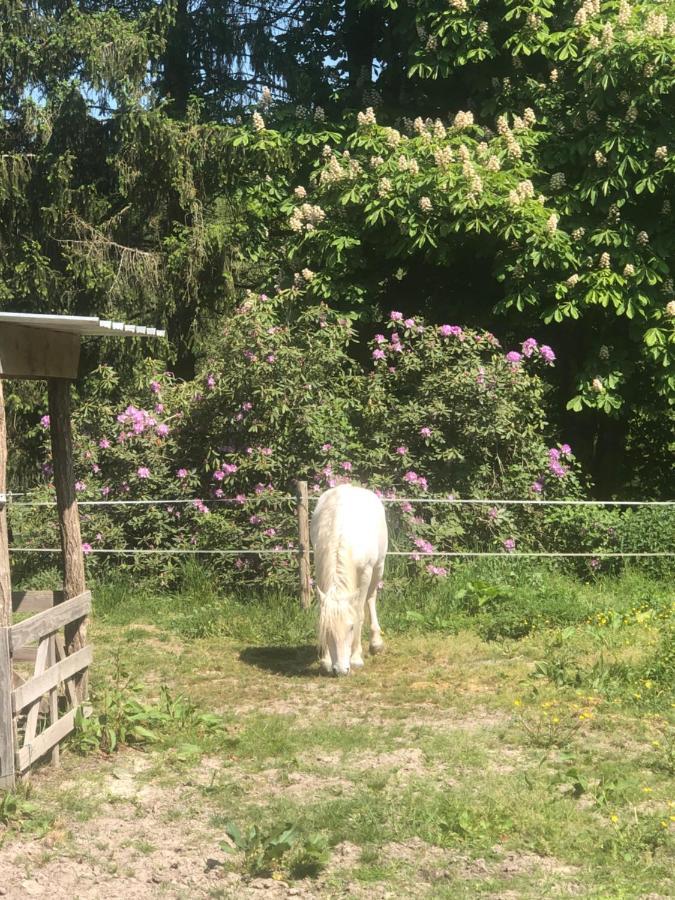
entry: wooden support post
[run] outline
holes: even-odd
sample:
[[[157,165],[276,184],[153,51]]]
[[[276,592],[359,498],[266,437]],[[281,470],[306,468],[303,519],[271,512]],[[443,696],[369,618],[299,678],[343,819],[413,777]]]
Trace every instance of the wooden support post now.
[[[299,563],[300,593],[301,604],[303,609],[309,609],[312,602],[310,567],[310,539],[309,524],[308,491],[307,481],[296,481],[297,515],[299,535],[298,556]]]
[[[12,620],[12,607],[8,533],[5,497],[7,489],[7,452],[6,421],[2,378],[0,381],[0,627],[10,627]]]
[[[12,619],[12,603],[7,522],[4,498],[7,490],[6,478],[7,460],[6,423],[2,382],[0,378],[0,789],[10,790],[15,786],[14,745],[14,721],[11,704],[12,679],[11,662],[9,646],[9,629]]]
[[[73,459],[70,392],[70,382],[64,379],[48,379],[48,392],[54,479],[61,536],[64,596],[66,600],[84,593],[86,588],[79,515],[76,498]],[[85,616],[65,628],[65,644],[67,654],[74,653],[86,644],[87,620]],[[87,673],[83,672],[75,681],[77,696],[81,702],[87,695]]]

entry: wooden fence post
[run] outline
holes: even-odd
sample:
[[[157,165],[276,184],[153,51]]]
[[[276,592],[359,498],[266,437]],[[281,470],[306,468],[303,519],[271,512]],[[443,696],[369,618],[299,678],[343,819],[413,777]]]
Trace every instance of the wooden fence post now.
[[[84,560],[82,546],[79,515],[75,491],[72,444],[70,381],[51,377],[48,381],[48,393],[54,478],[61,537],[62,554],[64,599],[68,600],[81,594],[86,590]],[[86,645],[87,619],[82,617],[65,628],[65,645],[67,654],[71,655]],[[80,702],[87,696],[87,671],[75,677],[75,689]]]
[[[299,537],[298,553],[301,603],[303,609],[309,609],[312,602],[310,567],[310,546],[309,523],[308,492],[307,482],[299,480],[296,483],[297,514]]]
[[[0,789],[10,790],[15,786],[14,735],[14,719],[11,706],[12,674],[9,644],[9,630],[12,620],[12,603],[8,535],[5,498],[7,487],[6,480],[7,458],[6,425],[2,380],[0,378]]]

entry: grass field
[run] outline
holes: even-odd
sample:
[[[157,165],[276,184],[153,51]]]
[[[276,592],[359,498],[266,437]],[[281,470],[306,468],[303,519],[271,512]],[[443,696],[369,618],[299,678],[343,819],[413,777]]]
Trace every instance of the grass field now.
[[[182,591],[164,595],[121,584],[98,587],[91,633],[97,653],[91,680],[96,714],[63,754],[61,770],[42,769],[28,788],[0,799],[0,886],[8,897],[299,897],[532,898],[571,896],[602,898],[665,898],[674,896],[675,771],[673,593],[668,583],[632,573],[587,584],[536,567],[507,572],[495,566],[464,567],[438,585],[407,584],[402,574],[391,576],[380,600],[386,651],[348,679],[321,678],[312,644],[313,622],[290,597],[221,598],[198,569],[188,571]]]

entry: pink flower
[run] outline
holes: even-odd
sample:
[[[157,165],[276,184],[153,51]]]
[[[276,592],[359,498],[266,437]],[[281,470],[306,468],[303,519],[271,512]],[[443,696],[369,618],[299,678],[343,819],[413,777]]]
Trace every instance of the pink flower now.
[[[390,314],[390,320],[393,321],[402,321],[403,319],[403,315],[401,312],[397,311],[391,311]]]
[[[327,442],[322,445],[322,452],[326,453],[332,450],[332,444]]]
[[[530,337],[523,342],[521,346],[523,356],[527,357],[527,358],[531,357],[534,352],[538,346],[536,339]]]
[[[75,486],[75,491],[78,492],[84,492],[86,489],[86,484],[82,481],[76,481]]]
[[[238,505],[242,506],[246,504],[246,499],[245,495],[241,494],[237,494],[235,497],[235,501]]]
[[[432,432],[431,428],[425,426],[421,428],[419,432],[422,437],[426,439],[427,438],[431,437]]]
[[[93,549],[90,543],[86,542],[83,542],[81,546],[82,552],[85,555],[89,555],[92,551]]]
[[[539,481],[535,481],[531,486],[531,491],[535,493],[541,493],[543,489],[543,484]]]
[[[227,463],[222,466],[222,470],[225,475],[230,475],[235,473],[239,470],[237,464]]]
[[[168,425],[163,423],[158,425],[156,429],[156,434],[160,437],[166,437],[169,433],[170,430]]]
[[[48,415],[43,415],[40,420],[40,424],[43,428],[48,429],[50,426],[50,416]]]
[[[419,477],[416,472],[410,470],[404,474],[403,479],[405,482],[413,484],[417,482]]]
[[[142,466],[137,469],[137,476],[142,479],[146,479],[150,477],[150,472],[149,468]]]
[[[415,321],[414,318],[408,318],[403,321],[404,326],[408,329],[412,329],[415,325]]]
[[[382,334],[376,334],[374,337],[374,341],[379,344],[384,343],[386,343],[386,337]]]
[[[415,546],[422,552],[426,554],[430,554],[434,552],[435,549],[431,543],[421,538],[419,538],[414,541]]]
[[[556,448],[550,448],[548,452],[549,458],[551,460],[559,460],[560,456],[560,450]]]
[[[154,380],[150,382],[150,387],[151,391],[155,394],[159,394],[161,390],[161,384],[155,380]]]
[[[267,362],[271,364],[273,364],[276,362],[276,358],[275,354],[269,354],[266,358]]]
[[[375,360],[385,359],[385,353],[382,349],[378,348],[377,348],[372,351],[372,358]]]
[[[565,443],[561,445],[560,450],[561,454],[565,456],[570,456],[572,455],[572,451],[570,445],[566,443]]]
[[[445,567],[441,567],[430,564],[426,566],[426,570],[429,574],[434,576],[443,577],[447,576],[447,570]]]
[[[391,336],[391,343],[394,344],[399,344],[400,342],[400,336],[397,332],[393,332]]]
[[[351,462],[347,461],[340,463],[340,468],[341,468],[346,471],[351,471],[353,467]]]
[[[250,524],[254,525],[258,525],[262,523],[262,518],[258,515],[256,514],[249,516],[249,520]]]
[[[407,447],[402,445],[396,448],[396,453],[399,455],[405,455],[409,452]]]
[[[507,552],[511,552],[515,549],[516,545],[516,540],[512,538],[508,538],[503,541],[503,545]]]
[[[220,499],[224,497],[224,493],[222,489],[218,488],[213,491],[213,496],[218,499]]]
[[[212,390],[216,385],[216,381],[213,375],[209,374],[205,380],[205,384],[207,389]]]
[[[271,456],[273,452],[271,448],[269,448],[265,447],[261,449],[261,453],[262,455],[267,457]]]
[[[253,407],[252,403],[247,401],[247,402],[242,403],[241,408],[242,410],[246,412],[250,411]]]
[[[99,448],[103,449],[107,449],[111,446],[109,440],[105,438],[102,438],[99,442],[98,444]]]
[[[516,351],[509,351],[506,355],[506,360],[514,365],[519,363],[522,358],[521,354]]]
[[[165,408],[163,403],[159,403],[155,404],[154,409],[155,413],[159,414],[163,413]]]
[[[417,481],[417,485],[423,490],[426,491],[428,488],[428,483],[426,478],[421,476],[419,476]]]
[[[225,473],[220,469],[216,470],[215,470],[213,474],[213,478],[218,481],[222,481],[225,477]]]
[[[103,497],[107,497],[110,493],[110,489],[111,490],[109,486],[105,486],[101,488],[101,494]]]
[[[461,327],[456,325],[450,325],[444,324],[439,327],[439,333],[441,337],[449,337],[453,336],[463,340],[464,336],[463,331]]]
[[[195,499],[193,502],[193,507],[203,514],[210,514],[210,510],[205,505],[201,499]]]
[[[541,356],[547,364],[552,365],[556,358],[554,351],[547,345],[542,345],[538,348]]]
[[[179,468],[176,473],[177,477],[182,480],[188,477],[188,470],[184,468]]]
[[[488,514],[489,518],[493,520],[497,519],[499,514],[499,510],[495,507],[491,507],[488,512]]]
[[[272,527],[270,527],[263,532],[265,536],[272,537],[276,536],[276,529]]]
[[[100,468],[98,464],[93,464],[91,470],[93,474],[97,474],[100,473]]]

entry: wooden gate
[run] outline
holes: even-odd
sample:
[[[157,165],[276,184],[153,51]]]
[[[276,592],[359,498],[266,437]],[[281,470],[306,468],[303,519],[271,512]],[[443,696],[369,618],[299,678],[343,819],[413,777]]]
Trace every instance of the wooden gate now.
[[[0,735],[0,744],[13,747],[14,775],[24,775],[35,762],[50,751],[52,762],[58,761],[59,742],[73,730],[78,708],[87,716],[89,708],[79,702],[77,686],[92,660],[92,648],[88,645],[67,656],[61,630],[87,616],[91,609],[91,593],[87,591],[67,601],[62,601],[63,592],[29,591],[11,594],[14,614],[35,613],[7,628],[1,629],[0,640],[0,691],[11,698],[11,720],[0,723],[6,733]],[[26,677],[26,667],[33,662],[33,673]],[[4,672],[6,683],[2,684]]]

